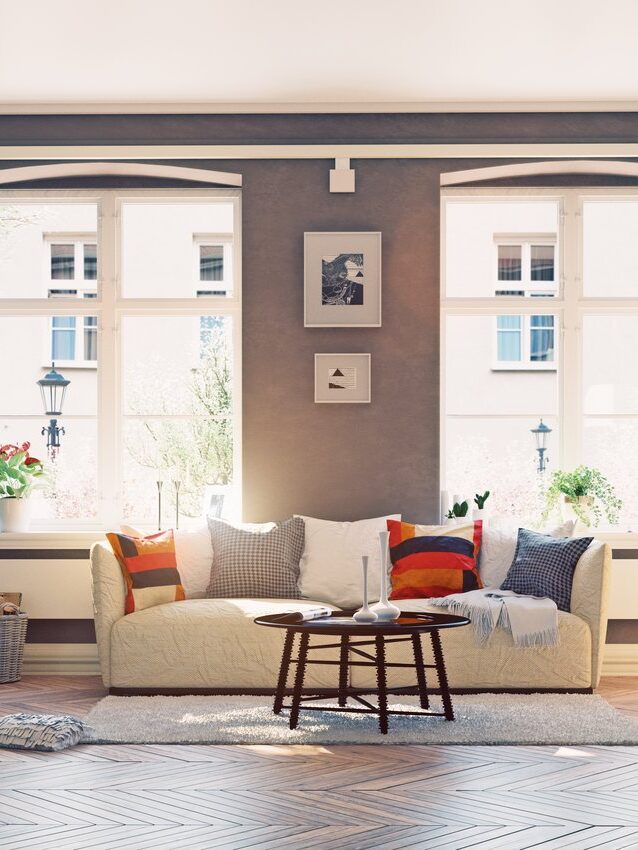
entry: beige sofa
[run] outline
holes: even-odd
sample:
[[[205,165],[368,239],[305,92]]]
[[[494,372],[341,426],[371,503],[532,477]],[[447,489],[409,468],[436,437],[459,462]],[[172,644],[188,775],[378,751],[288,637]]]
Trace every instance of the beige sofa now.
[[[91,554],[96,631],[102,678],[112,692],[213,691],[226,693],[274,691],[284,639],[283,630],[255,626],[253,619],[261,614],[300,610],[320,603],[311,600],[253,599],[187,599],[124,615],[125,586],[119,565],[107,543],[94,545]],[[455,690],[478,689],[589,690],[599,683],[607,620],[607,603],[611,554],[608,545],[592,545],[580,560],[575,572],[570,613],[559,612],[559,645],[549,648],[515,648],[510,635],[499,629],[484,645],[478,645],[471,626],[440,632],[451,686]],[[305,686],[335,687],[335,668],[328,665],[309,665]],[[354,667],[351,684],[356,687],[375,686],[373,669]],[[434,611],[425,600],[404,600],[399,604],[403,610]],[[408,644],[399,642],[388,653],[388,661],[407,660]],[[412,684],[408,671],[394,670],[388,684]],[[324,656],[337,659],[336,651],[328,650]]]

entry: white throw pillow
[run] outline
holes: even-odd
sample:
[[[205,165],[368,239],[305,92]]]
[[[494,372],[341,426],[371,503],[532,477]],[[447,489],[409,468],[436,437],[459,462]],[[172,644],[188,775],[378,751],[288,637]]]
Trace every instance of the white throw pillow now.
[[[377,601],[380,595],[381,561],[380,555],[379,532],[387,530],[386,519],[401,520],[400,514],[382,517],[351,522],[337,522],[302,516],[305,523],[305,543],[300,565],[299,589],[302,596],[314,600],[330,603],[342,608],[358,608],[362,603],[362,564],[361,555],[369,555],[368,576],[369,601]]]
[[[479,561],[479,574],[485,587],[499,588],[505,579],[514,559],[517,544],[518,530],[501,530],[484,526]],[[545,532],[554,538],[571,537],[574,527],[574,521],[568,521],[563,524]]]

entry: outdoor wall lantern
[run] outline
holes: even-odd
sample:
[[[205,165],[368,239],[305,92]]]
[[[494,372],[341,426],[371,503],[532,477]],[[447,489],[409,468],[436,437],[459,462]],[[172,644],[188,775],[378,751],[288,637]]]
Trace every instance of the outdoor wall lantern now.
[[[47,435],[47,448],[50,459],[54,459],[60,448],[60,436],[65,434],[65,429],[57,424],[59,415],[61,417],[67,388],[71,381],[64,378],[62,374],[56,371],[54,362],[52,368],[44,377],[37,381],[41,394],[45,416],[51,417],[48,426],[44,426],[41,431],[42,435]]]
[[[547,449],[547,441],[549,436],[552,432],[552,429],[545,425],[541,419],[538,426],[530,431],[534,435],[538,457],[537,473],[544,473],[549,459],[546,455]]]

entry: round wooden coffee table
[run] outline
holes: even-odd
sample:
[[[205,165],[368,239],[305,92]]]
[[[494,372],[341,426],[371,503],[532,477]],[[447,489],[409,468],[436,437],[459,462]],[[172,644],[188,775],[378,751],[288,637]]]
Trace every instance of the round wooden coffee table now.
[[[387,735],[389,715],[440,716],[449,721],[455,720],[447,679],[439,630],[467,625],[471,621],[464,617],[434,613],[404,612],[398,620],[364,624],[355,623],[351,611],[338,611],[320,620],[302,620],[299,614],[291,613],[261,616],[255,619],[255,624],[287,630],[285,639],[273,710],[276,715],[284,709],[290,709],[289,723],[291,730],[297,727],[300,710],[378,714],[380,732]],[[334,665],[339,667],[338,688],[308,694],[303,690],[306,664]],[[350,667],[376,667],[377,688],[356,688],[348,685]],[[411,641],[413,652],[413,663],[386,662],[386,644]],[[414,668],[416,685],[404,687],[387,687],[387,668]],[[388,710],[388,695],[418,694],[422,711]],[[436,669],[443,710],[434,712],[431,708],[426,669]],[[309,658],[309,652],[319,649],[340,649],[339,660]],[[435,664],[425,664],[421,640],[423,633],[430,636]],[[284,704],[291,664],[296,665],[291,701],[289,705]],[[338,636],[340,641],[310,644],[310,635],[326,637]],[[338,706],[319,706],[306,704],[336,697]],[[293,645],[299,634],[297,657],[293,658]],[[363,697],[370,695],[377,698],[377,706]],[[349,698],[358,703],[360,707],[346,705]],[[373,655],[362,647],[374,647]]]

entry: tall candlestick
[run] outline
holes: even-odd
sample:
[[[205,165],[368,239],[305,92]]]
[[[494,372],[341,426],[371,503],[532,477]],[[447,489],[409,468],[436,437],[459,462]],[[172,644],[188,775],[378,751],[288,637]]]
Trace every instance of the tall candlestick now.
[[[175,524],[175,529],[179,529],[179,495],[181,482],[177,480],[174,480],[173,483],[175,491],[175,509],[176,513]]]
[[[163,482],[161,479],[156,482],[157,486],[158,494],[158,530],[161,530],[162,520],[162,490]]]

